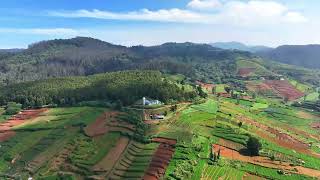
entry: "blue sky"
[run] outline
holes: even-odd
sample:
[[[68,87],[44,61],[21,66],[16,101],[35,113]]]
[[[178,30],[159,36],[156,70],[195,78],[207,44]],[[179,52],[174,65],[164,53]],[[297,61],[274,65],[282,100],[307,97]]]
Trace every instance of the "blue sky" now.
[[[0,48],[22,48],[33,42],[58,38],[69,38],[77,36],[89,36],[117,44],[128,45],[154,45],[170,41],[179,42],[192,42],[205,43],[221,41],[238,41],[253,45],[261,45],[276,46],[284,44],[311,44],[320,43],[320,38],[318,34],[320,30],[319,12],[320,0],[197,0],[82,0],[2,0],[0,10]]]

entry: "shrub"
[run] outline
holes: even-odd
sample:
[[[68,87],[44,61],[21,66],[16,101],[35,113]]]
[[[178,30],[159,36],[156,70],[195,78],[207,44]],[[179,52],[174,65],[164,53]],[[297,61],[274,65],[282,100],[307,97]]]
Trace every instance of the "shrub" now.
[[[5,114],[8,115],[12,115],[16,114],[21,111],[22,105],[14,102],[8,102],[6,107]]]
[[[247,147],[248,151],[251,156],[259,155],[259,151],[260,151],[262,145],[261,144],[257,138],[250,136],[247,142]]]

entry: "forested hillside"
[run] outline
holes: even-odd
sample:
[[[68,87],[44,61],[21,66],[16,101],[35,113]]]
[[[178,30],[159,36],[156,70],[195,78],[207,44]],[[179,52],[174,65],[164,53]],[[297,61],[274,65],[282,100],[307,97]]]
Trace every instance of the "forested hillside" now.
[[[215,48],[209,45],[188,43],[168,43],[158,46],[147,47],[139,46],[127,48],[128,47],[114,45],[95,39],[82,37],[73,38],[73,39],[45,41],[30,45],[29,48],[21,52],[7,53],[0,54],[0,82],[4,85],[27,81],[44,79],[54,77],[89,75],[100,73],[122,70],[142,69],[155,70],[172,73],[180,73],[196,79],[201,79],[209,81],[220,81],[230,76],[234,76],[236,72],[235,61],[238,58],[251,58],[251,54],[247,52],[234,51]]]
[[[257,54],[265,58],[283,63],[299,66],[309,68],[315,68],[320,69],[320,45],[285,45],[271,50],[258,52]]]
[[[31,106],[32,107],[50,104],[67,105],[75,105],[75,104],[83,101],[104,100],[116,102],[119,101],[125,105],[133,103],[144,96],[157,99],[163,102],[189,100],[195,98],[198,94],[194,91],[185,92],[173,82],[163,78],[161,72],[151,71],[120,71],[122,72],[117,72],[93,75],[84,77],[85,76],[58,78],[56,78],[31,82],[22,83],[15,85],[5,86],[0,89],[0,98],[1,104],[5,104],[10,101],[20,102],[25,107]]]

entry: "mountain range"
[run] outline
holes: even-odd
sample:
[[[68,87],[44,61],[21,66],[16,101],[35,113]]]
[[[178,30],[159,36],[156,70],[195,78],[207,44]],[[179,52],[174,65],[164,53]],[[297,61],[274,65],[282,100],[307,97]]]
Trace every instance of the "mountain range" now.
[[[307,68],[320,69],[320,45],[283,45],[276,48],[266,47],[268,46],[249,46],[239,42],[218,42],[209,44],[215,47],[225,49],[233,49],[250,52],[265,59],[279,62],[303,67]]]
[[[219,48],[208,44],[184,43],[167,43],[156,46],[137,46],[129,47],[116,45],[96,39],[85,37],[77,37],[70,39],[60,39],[44,41],[32,44],[26,49],[13,49],[0,51],[0,84],[4,85],[57,77],[74,76],[86,76],[101,73],[125,70],[156,70],[167,73],[179,73],[195,80],[200,80],[204,82],[215,82],[228,81],[237,75],[237,60],[242,59],[250,60],[260,58],[266,62],[277,62],[309,68],[320,68],[320,63],[318,59],[320,56],[320,45],[296,46],[282,46],[274,49],[262,46],[250,47],[236,42],[220,44]],[[244,49],[251,48],[250,52]],[[252,53],[252,49],[257,49]]]
[[[256,52],[256,54],[266,59],[267,59],[293,65],[305,67],[307,68],[320,69],[320,45],[283,45],[285,46],[280,46],[274,49],[272,49],[264,51],[260,51]]]
[[[215,47],[223,49],[227,49],[231,50],[234,49],[238,50],[251,52],[253,53],[261,51],[271,50],[272,49],[271,47],[263,46],[249,46],[243,43],[233,41],[231,42],[220,42],[210,43],[214,48]]]

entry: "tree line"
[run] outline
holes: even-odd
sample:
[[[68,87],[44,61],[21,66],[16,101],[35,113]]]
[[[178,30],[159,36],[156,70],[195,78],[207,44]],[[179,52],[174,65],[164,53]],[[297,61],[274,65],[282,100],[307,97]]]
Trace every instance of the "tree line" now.
[[[129,105],[133,103],[144,96],[156,99],[166,103],[173,101],[180,101],[191,100],[197,97],[198,93],[196,90],[188,92],[185,91],[176,84],[176,82],[171,82],[163,77],[161,73],[157,71],[120,71],[118,72],[107,73],[88,76],[83,76],[59,78],[53,78],[45,80],[41,80],[16,84],[3,87],[0,88],[0,104],[4,105],[8,102],[14,101],[23,105],[23,107],[30,107],[41,106],[50,104],[65,105],[72,105],[84,101],[100,100],[115,101],[113,102],[120,101],[124,105]]]

